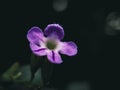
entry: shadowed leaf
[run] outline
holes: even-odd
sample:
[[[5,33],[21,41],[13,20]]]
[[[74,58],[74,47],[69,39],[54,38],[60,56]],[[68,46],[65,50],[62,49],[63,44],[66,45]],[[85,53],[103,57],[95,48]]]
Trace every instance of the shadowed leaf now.
[[[41,56],[37,56],[33,54],[31,56],[31,82],[35,76],[35,72],[40,68],[41,68],[42,79],[45,86],[46,85],[48,84],[50,79],[52,75],[53,68],[53,64],[49,62],[49,61],[45,56],[39,57]]]
[[[42,67],[42,75],[43,81],[45,85],[49,84],[49,82],[51,78],[53,70],[53,64],[49,62],[47,58],[45,57],[44,56],[44,61],[45,61]]]
[[[2,74],[2,79],[8,81],[13,80],[13,76],[15,71],[19,68],[19,63],[17,62],[15,62],[9,69]]]
[[[30,81],[31,76],[30,69],[30,65],[25,65],[23,66],[22,66],[17,70],[16,75],[18,75],[20,73],[19,77],[15,78],[14,80],[18,82],[26,82]]]
[[[34,86],[41,86],[42,84],[41,70],[41,68],[40,68],[34,73],[34,77],[32,81],[30,83],[31,78],[31,74],[30,65],[25,65],[21,67],[17,70],[17,73],[21,73],[21,74],[18,78],[17,77],[15,81],[18,82],[22,82],[28,84],[25,82],[30,82],[28,83],[29,85],[27,86],[31,86],[29,87]]]
[[[31,54],[31,64],[30,62],[31,66],[30,64],[31,70],[31,82],[33,80],[35,72],[39,69],[37,68],[40,68],[41,67],[44,61],[43,62],[43,57],[37,56],[33,54]]]

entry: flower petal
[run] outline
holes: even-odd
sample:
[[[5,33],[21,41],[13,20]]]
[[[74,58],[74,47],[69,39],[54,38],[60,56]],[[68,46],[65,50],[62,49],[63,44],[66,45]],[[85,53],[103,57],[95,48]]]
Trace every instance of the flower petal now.
[[[70,41],[71,42],[63,42],[62,49],[61,47],[60,53],[70,56],[73,56],[77,54],[77,46],[74,42]]]
[[[59,64],[63,62],[60,55],[59,54],[59,53],[52,51],[51,51],[47,53],[47,57],[50,62],[57,64]]]
[[[33,53],[39,56],[45,56],[47,54],[46,51],[48,49],[40,47],[33,43],[30,43],[30,47]]]
[[[60,39],[60,40],[63,39],[64,35],[64,31],[62,27],[58,24],[50,24],[45,28],[44,32],[46,36],[50,37],[54,37]]]
[[[43,34],[42,30],[38,27],[35,26],[33,27],[28,31],[27,38],[29,41],[29,42],[38,43],[38,41],[41,41],[39,40],[43,41],[42,38],[44,37]]]

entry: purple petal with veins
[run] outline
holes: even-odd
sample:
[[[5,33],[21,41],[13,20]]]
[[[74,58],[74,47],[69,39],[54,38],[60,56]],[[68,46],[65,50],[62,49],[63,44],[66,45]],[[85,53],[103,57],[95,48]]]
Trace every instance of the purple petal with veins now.
[[[52,57],[55,62],[55,55],[53,50],[52,52]]]
[[[63,39],[64,35],[64,31],[62,27],[58,24],[50,24],[45,28],[44,33],[47,37],[54,37],[59,39],[59,40]]]
[[[63,42],[63,45],[60,51],[60,53],[70,56],[72,56],[76,55],[78,51],[77,50],[77,46],[74,42],[70,41],[71,42]]]
[[[30,47],[33,53],[39,56],[45,56],[46,54],[46,48],[42,48],[33,43],[30,43]]]
[[[63,62],[61,57],[59,53],[53,51],[49,51],[51,52],[47,53],[47,57],[50,62],[57,64],[59,64]]]
[[[43,51],[41,50],[46,50],[46,48],[40,48],[42,49],[33,50],[36,52]]]
[[[35,26],[33,27],[28,31],[27,38],[29,41],[29,42],[34,43],[36,43],[38,45],[40,40],[41,41],[43,42],[43,38],[44,38],[42,30],[38,27]]]

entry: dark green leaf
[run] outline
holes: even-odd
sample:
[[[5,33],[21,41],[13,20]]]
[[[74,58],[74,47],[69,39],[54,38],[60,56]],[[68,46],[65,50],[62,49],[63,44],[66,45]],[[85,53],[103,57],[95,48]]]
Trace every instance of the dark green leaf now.
[[[43,62],[43,57],[37,56],[33,54],[31,54],[31,82],[33,80],[35,72],[39,69],[37,68],[40,68],[41,67],[44,61]]]
[[[19,63],[17,62],[15,62],[9,69],[2,74],[2,79],[6,81],[9,81],[13,80],[13,76],[15,72],[19,67]]]
[[[40,68],[34,73],[34,77],[32,81],[30,81],[31,77],[31,74],[30,65],[23,65],[25,66],[21,66],[17,71],[16,74],[17,76],[17,73],[21,73],[21,75],[15,79],[14,80],[15,82],[24,83],[28,86],[32,87],[33,86],[39,86],[39,87],[43,85],[42,77],[41,76],[41,68]]]
[[[14,76],[14,80],[18,82],[26,82],[30,81],[31,75],[30,69],[30,65],[25,65],[23,66],[22,66],[19,68]],[[18,77],[18,75],[19,75],[19,76]]]
[[[46,57],[44,57],[44,61],[45,61],[42,67],[42,76],[44,84],[46,85],[50,82],[49,81],[51,78],[53,70],[53,64],[50,62],[49,61]]]
[[[34,79],[32,81],[32,85],[37,86],[42,86],[43,84],[41,73],[41,68],[39,68],[36,72],[34,76]]]

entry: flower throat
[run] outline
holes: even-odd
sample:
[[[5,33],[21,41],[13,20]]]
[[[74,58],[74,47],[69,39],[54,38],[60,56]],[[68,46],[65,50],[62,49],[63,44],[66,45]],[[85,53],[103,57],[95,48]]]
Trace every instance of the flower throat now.
[[[47,41],[46,47],[51,50],[55,49],[57,45],[56,44],[54,41],[49,41],[51,40]]]

